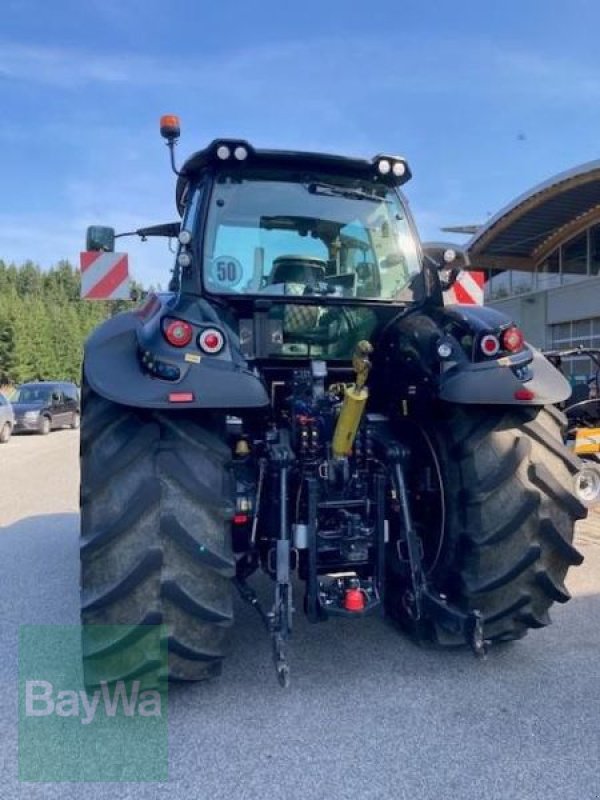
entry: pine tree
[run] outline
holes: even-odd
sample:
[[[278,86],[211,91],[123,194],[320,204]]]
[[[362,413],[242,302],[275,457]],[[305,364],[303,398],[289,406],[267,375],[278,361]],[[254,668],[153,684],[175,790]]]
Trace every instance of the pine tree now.
[[[121,311],[131,308],[133,304],[127,301],[80,301],[80,273],[67,261],[61,261],[48,271],[43,271],[30,260],[19,267],[0,260],[0,384],[15,383],[36,379],[79,381],[84,342],[93,329],[105,319]]]

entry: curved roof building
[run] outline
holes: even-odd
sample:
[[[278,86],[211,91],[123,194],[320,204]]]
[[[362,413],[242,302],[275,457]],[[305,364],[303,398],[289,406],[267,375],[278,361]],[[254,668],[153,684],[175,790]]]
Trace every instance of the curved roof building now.
[[[540,347],[600,346],[600,160],[587,163],[556,175],[520,196],[496,214],[472,236],[466,247],[473,269],[483,269],[487,272],[486,302],[506,312],[522,325],[530,341]],[[582,379],[591,368],[586,358],[572,363],[572,374]]]
[[[575,236],[600,220],[600,160],[585,164],[557,175],[520,196],[496,214],[472,237],[467,246],[472,261],[482,267],[518,269],[532,271],[560,244]]]

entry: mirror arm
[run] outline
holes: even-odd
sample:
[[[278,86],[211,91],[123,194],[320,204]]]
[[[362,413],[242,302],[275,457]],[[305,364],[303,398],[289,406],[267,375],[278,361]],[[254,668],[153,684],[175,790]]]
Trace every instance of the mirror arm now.
[[[433,257],[426,253],[423,253],[424,260],[425,260],[429,263],[427,264],[437,270],[441,270],[441,266]]]
[[[138,235],[138,231],[133,231],[129,232],[126,232],[115,234],[114,239],[118,238],[132,236]]]

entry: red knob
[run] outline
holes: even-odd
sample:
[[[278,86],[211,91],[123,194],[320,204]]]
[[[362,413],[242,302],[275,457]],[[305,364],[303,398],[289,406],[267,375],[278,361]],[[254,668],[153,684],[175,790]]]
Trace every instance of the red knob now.
[[[364,610],[366,604],[366,600],[363,592],[359,589],[354,588],[352,589],[347,589],[344,598],[344,608],[349,611],[360,611]]]

